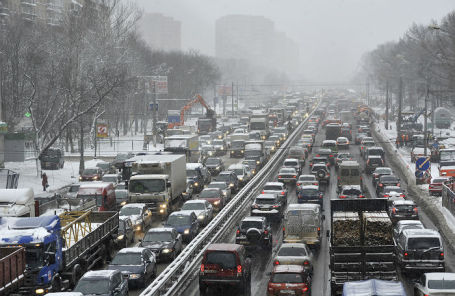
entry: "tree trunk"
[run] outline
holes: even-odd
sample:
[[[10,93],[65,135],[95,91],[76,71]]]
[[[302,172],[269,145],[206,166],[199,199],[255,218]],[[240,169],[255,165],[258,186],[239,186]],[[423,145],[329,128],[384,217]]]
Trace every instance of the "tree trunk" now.
[[[80,157],[79,174],[81,175],[84,169],[85,169],[84,154],[84,133],[82,119],[80,122]]]

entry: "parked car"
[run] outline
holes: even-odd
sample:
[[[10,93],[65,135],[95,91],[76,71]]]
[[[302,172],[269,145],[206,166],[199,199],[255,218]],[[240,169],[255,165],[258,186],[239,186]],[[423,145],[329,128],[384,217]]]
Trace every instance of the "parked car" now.
[[[213,206],[206,200],[201,199],[199,200],[190,200],[185,202],[180,210],[184,210],[193,211],[196,215],[200,225],[206,225],[212,220],[213,216]]]
[[[210,244],[205,251],[201,263],[199,274],[199,292],[201,296],[206,296],[208,287],[219,287],[225,285],[237,288],[237,294],[250,295],[251,291],[251,260],[247,257],[245,247],[237,244]]]
[[[82,173],[79,178],[79,181],[98,181],[102,179],[103,173],[102,169],[101,169],[97,167],[90,167],[85,169],[84,169]]]
[[[455,273],[443,272],[433,272],[429,273],[424,273],[418,280],[415,284],[414,289],[414,296],[440,295],[455,295]]]
[[[178,233],[182,235],[184,241],[189,242],[197,235],[199,228],[199,223],[196,214],[192,211],[177,211],[172,213],[171,213],[164,224],[165,227],[172,227],[176,229]]]
[[[157,261],[171,261],[175,259],[177,255],[181,252],[183,248],[183,244],[182,235],[178,233],[176,229],[171,227],[161,227],[149,229],[138,246],[147,248],[152,251],[155,255]]]
[[[267,288],[267,296],[280,295],[294,295],[311,296],[311,278],[309,274],[305,271],[304,267],[297,265],[276,265],[271,273],[269,273],[270,277]]]
[[[119,218],[119,222],[118,235],[116,241],[117,246],[122,247],[127,247],[129,243],[133,243],[134,241],[134,229],[133,224],[130,218],[128,217],[121,217],[123,218]]]
[[[232,197],[231,188],[228,184],[228,183],[220,181],[213,181],[205,188],[216,188],[220,189],[225,197],[226,202],[228,202],[230,201]]]
[[[148,282],[157,275],[157,268],[155,254],[146,248],[135,247],[133,248],[124,248],[120,250],[109,264],[107,268],[109,270],[117,270],[121,272],[123,276],[128,279],[128,284],[130,284],[141,287],[145,287]]]
[[[305,271],[312,275],[313,271],[313,255],[307,245],[302,243],[285,243],[280,246],[273,260],[273,265],[299,265],[304,267]]]
[[[89,271],[84,274],[79,280],[77,284],[73,290],[73,292],[79,292],[85,295],[98,295],[121,296],[128,296],[128,282],[127,278],[123,277],[122,273],[118,270],[98,270],[96,271]]]
[[[236,244],[240,244],[249,247],[260,247],[271,252],[272,248],[273,241],[271,227],[265,217],[253,217],[252,216],[243,218],[236,232],[236,236],[235,240]]]
[[[134,226],[134,232],[145,232],[147,227],[151,226],[152,220],[152,214],[147,205],[143,203],[130,203],[132,204],[127,204],[122,207],[119,212],[119,218],[128,217],[130,218]]]

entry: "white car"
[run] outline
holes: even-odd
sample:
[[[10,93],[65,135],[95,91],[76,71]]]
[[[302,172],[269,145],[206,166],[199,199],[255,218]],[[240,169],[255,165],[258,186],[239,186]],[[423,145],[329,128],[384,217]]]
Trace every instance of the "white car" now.
[[[200,225],[206,225],[212,220],[213,216],[213,206],[206,200],[187,200],[183,205],[181,209],[182,211],[185,210],[193,211],[196,215]]]
[[[147,227],[151,226],[152,220],[152,214],[145,203],[132,203],[124,205],[120,210],[119,213],[119,218],[122,219],[125,217],[129,217],[131,220],[134,227],[134,232],[145,232]]]
[[[439,295],[455,295],[455,273],[443,272],[435,272],[431,273],[424,273],[415,285],[414,290],[414,296]]]

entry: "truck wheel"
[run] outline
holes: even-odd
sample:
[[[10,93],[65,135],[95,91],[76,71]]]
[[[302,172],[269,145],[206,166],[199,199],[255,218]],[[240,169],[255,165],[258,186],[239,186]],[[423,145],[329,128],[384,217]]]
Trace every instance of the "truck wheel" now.
[[[207,295],[207,286],[201,283],[199,283],[199,286],[200,296],[203,296]]]
[[[82,275],[82,267],[78,264],[76,264],[73,268],[71,276],[71,281],[70,286],[73,287],[75,286]]]
[[[61,292],[62,288],[62,281],[59,275],[56,275],[53,279],[51,283],[52,287],[52,291],[59,292]]]

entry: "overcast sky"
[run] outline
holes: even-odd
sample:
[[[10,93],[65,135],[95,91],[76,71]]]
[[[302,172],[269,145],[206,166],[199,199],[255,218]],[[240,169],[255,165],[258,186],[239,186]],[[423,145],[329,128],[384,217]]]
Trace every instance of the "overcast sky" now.
[[[300,61],[306,78],[313,81],[324,82],[343,81],[349,79],[359,65],[359,60],[362,54],[375,48],[378,44],[391,40],[397,40],[413,23],[424,24],[428,23],[432,20],[439,20],[449,12],[455,9],[455,0],[136,0],[137,4],[147,12],[156,12],[173,17],[182,22],[182,46],[184,50],[192,48],[209,55],[214,55],[214,23],[219,17],[230,14],[262,15],[274,21],[276,30],[285,32],[300,45]]]

